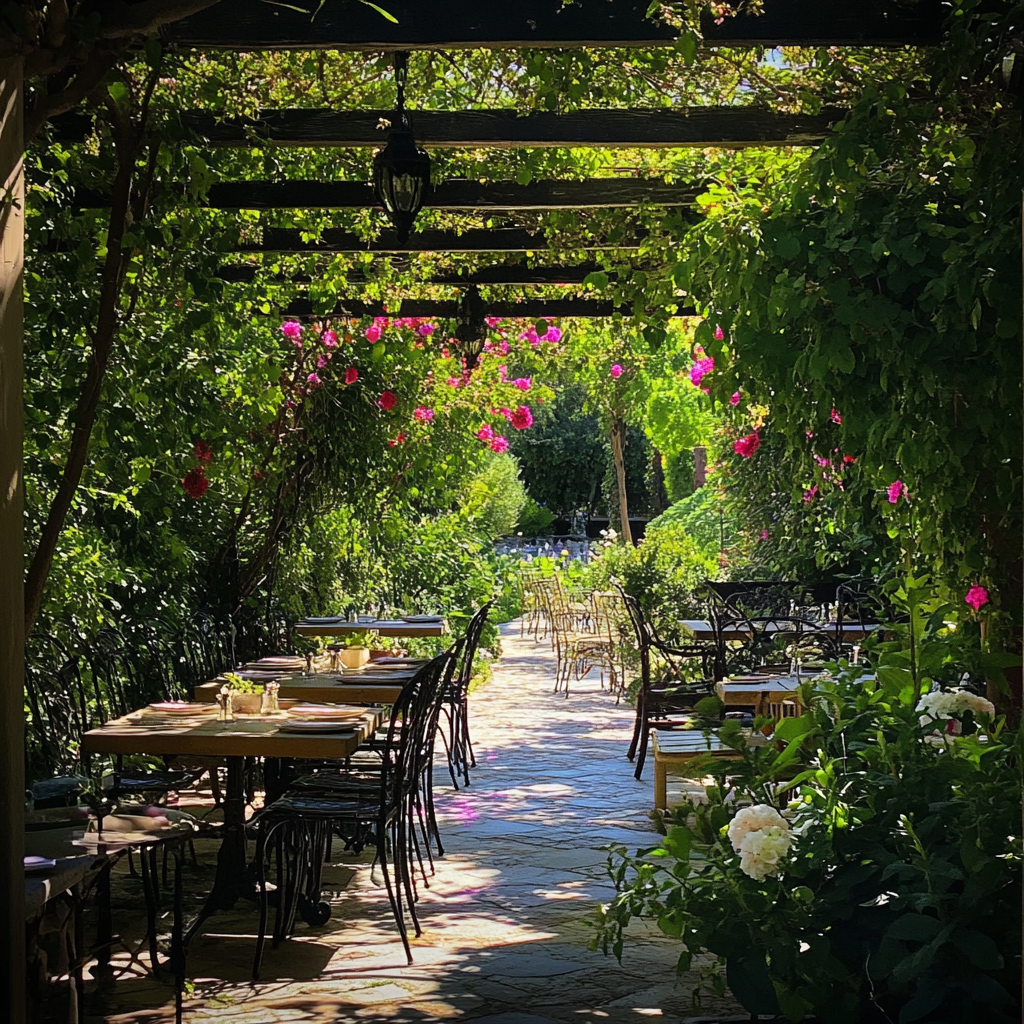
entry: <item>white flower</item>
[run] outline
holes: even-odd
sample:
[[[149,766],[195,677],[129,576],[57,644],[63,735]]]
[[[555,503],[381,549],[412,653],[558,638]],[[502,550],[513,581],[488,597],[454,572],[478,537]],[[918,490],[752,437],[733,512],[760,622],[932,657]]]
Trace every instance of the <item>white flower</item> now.
[[[995,707],[990,701],[968,690],[958,690],[955,695],[957,700],[957,711],[962,712],[971,711],[977,719],[979,716],[995,717]]]
[[[759,882],[769,875],[777,875],[780,860],[791,850],[792,842],[788,824],[784,822],[783,827],[769,826],[748,833],[744,839],[739,850],[740,856],[740,869]]]
[[[916,710],[921,713],[920,718],[922,724],[926,725],[935,720],[946,720],[969,711],[976,716],[994,716],[995,709],[992,703],[968,690],[959,689],[954,691],[935,691],[925,695],[919,700]]]
[[[733,818],[728,827],[727,835],[736,852],[740,853],[744,841],[749,833],[768,827],[788,828],[786,821],[778,811],[769,805],[759,804],[742,808]]]

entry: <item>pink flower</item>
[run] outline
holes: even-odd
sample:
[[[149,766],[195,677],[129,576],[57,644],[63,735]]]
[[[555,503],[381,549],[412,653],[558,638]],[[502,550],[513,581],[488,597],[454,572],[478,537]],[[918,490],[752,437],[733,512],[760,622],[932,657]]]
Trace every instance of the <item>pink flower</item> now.
[[[979,585],[973,585],[968,591],[965,597],[965,602],[976,611],[980,611],[978,610],[990,600],[986,589]]]
[[[332,348],[337,345],[337,334],[332,330],[326,330],[322,336],[322,341],[325,347]]]
[[[364,334],[367,340],[373,343],[379,342],[382,332],[382,328],[375,323],[365,329]]]
[[[432,408],[422,407],[417,407],[414,411],[413,415],[416,420],[425,422],[429,422],[434,419],[435,413]]]
[[[689,374],[690,380],[694,385],[699,387],[704,376],[710,373],[714,370],[714,360],[710,357],[704,357],[694,362],[690,369]]]
[[[499,366],[499,378],[502,383],[507,382],[507,367],[504,363]]]
[[[501,322],[501,318],[490,316],[485,317],[485,321],[488,327],[492,329],[497,328]]]
[[[770,532],[766,529],[761,530],[761,540],[766,541],[770,539]]]
[[[807,503],[811,502],[818,493],[818,486],[814,486],[809,489],[805,490],[803,494],[803,501]]]
[[[417,334],[423,337],[430,337],[437,329],[436,325],[429,323],[422,323],[417,328]]]
[[[294,342],[298,343],[302,332],[302,327],[300,323],[293,321],[287,321],[282,324],[280,329],[283,335],[288,339]]]
[[[495,436],[493,428],[489,425],[485,424],[480,427],[476,435],[479,440],[484,441],[491,441]]]
[[[306,379],[308,383],[315,387],[321,385],[322,381],[318,374],[313,372],[308,374]]]
[[[614,379],[618,379],[623,373],[623,369],[621,365],[616,363],[611,366],[610,373]]]
[[[554,344],[558,343],[561,339],[562,333],[561,329],[553,326],[549,326],[546,332],[542,337],[544,341]]]
[[[720,326],[716,326],[714,332],[714,336],[715,340],[724,340],[724,331]]]
[[[896,505],[899,500],[906,492],[905,486],[900,480],[896,480],[887,487],[887,495],[889,503]]]
[[[462,383],[462,379],[458,377],[447,377],[447,385],[453,388],[457,388],[461,387]]]
[[[508,451],[509,445],[508,441],[503,435],[496,435],[489,441],[489,448],[496,453],[503,453]]]
[[[739,439],[733,443],[733,451],[745,458],[751,458],[756,452],[760,445],[760,439],[759,435],[756,431],[746,436]]]
[[[530,390],[532,386],[532,378],[518,378],[512,381],[512,383],[518,390],[525,392]]]
[[[319,369],[323,368],[327,365],[328,359],[323,355],[319,355],[317,361],[317,368]]]
[[[841,414],[833,407],[830,414],[831,421],[837,424],[842,424],[842,419]]]
[[[354,367],[350,367],[346,369],[344,379],[346,385],[350,385],[354,383],[358,380],[359,376],[358,370]]]
[[[817,464],[821,467],[827,467],[830,465],[829,460],[823,457],[818,455],[814,455],[814,459]]]
[[[406,433],[401,433],[395,438],[388,441],[389,447],[395,447],[405,442],[406,438]]]
[[[531,410],[529,406],[523,405],[509,415],[508,420],[515,429],[520,430],[526,429],[532,426],[534,421]]]
[[[379,407],[385,411],[389,411],[394,408],[397,402],[397,397],[393,391],[385,390],[381,395],[377,403]]]
[[[739,406],[741,399],[741,392],[737,390],[730,398],[730,404],[734,407]]]
[[[498,345],[499,350],[504,354],[508,354],[510,350],[510,346],[508,340],[502,339]]]

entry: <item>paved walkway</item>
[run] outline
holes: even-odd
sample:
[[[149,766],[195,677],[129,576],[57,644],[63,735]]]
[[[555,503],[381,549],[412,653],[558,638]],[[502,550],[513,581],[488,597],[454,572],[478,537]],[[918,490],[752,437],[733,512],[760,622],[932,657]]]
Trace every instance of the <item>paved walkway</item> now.
[[[653,780],[635,781],[624,754],[632,729],[632,710],[600,690],[597,673],[575,685],[569,699],[552,694],[554,660],[548,645],[520,639],[518,623],[502,627],[504,651],[491,682],[471,698],[472,730],[479,764],[469,788],[456,792],[439,784],[437,802],[446,853],[418,907],[424,933],[414,944],[415,965],[407,967],[385,896],[372,882],[369,864],[336,864],[324,869],[335,915],[322,930],[300,926],[294,939],[266,955],[262,983],[249,985],[254,922],[251,904],[214,918],[211,931],[193,944],[188,970],[196,989],[186,1005],[189,1024],[268,1024],[272,1022],[477,1021],[481,1024],[548,1024],[552,1022],[634,1022],[646,1016],[677,1022],[693,1014],[690,998],[695,974],[675,983],[674,966],[681,947],[644,923],[632,927],[622,963],[586,949],[593,933],[585,915],[614,894],[605,872],[605,843],[623,843],[633,851],[655,839],[647,811],[653,801]],[[163,1005],[141,1013],[136,1009],[92,1019],[122,1022],[166,1019]],[[711,997],[704,1011],[737,1012],[736,1004]],[[115,999],[122,1008],[129,1005],[124,988]]]

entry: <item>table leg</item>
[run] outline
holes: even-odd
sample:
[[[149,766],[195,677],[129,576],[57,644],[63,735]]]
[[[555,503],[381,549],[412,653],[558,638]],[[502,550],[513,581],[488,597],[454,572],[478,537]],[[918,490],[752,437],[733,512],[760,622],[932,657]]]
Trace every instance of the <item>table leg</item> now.
[[[224,800],[224,820],[222,844],[218,853],[217,870],[213,886],[201,912],[186,934],[184,944],[188,945],[208,918],[219,910],[232,908],[237,900],[247,889],[247,867],[245,823],[244,762],[242,757],[226,757],[227,773],[226,790]]]
[[[656,755],[654,767],[655,769],[655,809],[659,810],[663,810],[667,809],[667,764]]]

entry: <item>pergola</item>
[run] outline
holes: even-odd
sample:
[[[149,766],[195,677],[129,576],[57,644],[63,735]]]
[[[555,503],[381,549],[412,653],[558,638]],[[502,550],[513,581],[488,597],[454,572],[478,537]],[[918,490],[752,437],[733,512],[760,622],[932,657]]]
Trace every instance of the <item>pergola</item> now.
[[[512,4],[481,4],[476,0],[451,0],[438,6],[403,0],[383,4],[397,21],[386,20],[368,4],[327,2],[313,18],[296,6],[239,0],[146,0],[136,4],[95,4],[101,19],[124,19],[118,38],[135,43],[158,32],[167,44],[203,50],[347,50],[352,51],[671,46],[677,35],[670,25],[647,19],[648,0],[519,0]],[[0,124],[0,172],[4,185],[0,306],[0,696],[4,739],[0,747],[0,809],[7,839],[0,862],[0,1018],[23,1021],[25,970],[22,844],[24,802],[22,384],[24,219],[23,56],[0,61],[3,103]],[[586,110],[573,113],[520,115],[494,110],[433,111],[417,113],[417,132],[422,145],[442,147],[727,147],[812,145],[824,139],[842,112],[830,111],[811,117],[752,109],[700,108],[680,110]],[[704,20],[702,31],[707,45],[769,47],[780,45],[928,45],[939,41],[943,14],[940,0],[903,3],[898,0],[765,0],[763,14]],[[543,210],[663,205],[690,208],[695,194],[692,186],[653,181],[601,179],[593,181],[490,182],[455,180],[439,183],[428,206],[452,211]],[[187,113],[183,123],[214,146],[371,146],[380,141],[376,126],[383,111],[268,110],[252,121]],[[317,242],[306,242],[295,229],[265,229],[259,242],[245,244],[238,252],[399,253],[433,251],[515,254],[547,249],[545,239],[517,227],[463,232],[423,231],[404,247],[387,231],[371,246],[343,229],[326,229]],[[244,182],[219,183],[208,195],[211,207],[258,210],[297,208],[348,209],[374,205],[370,186],[356,182]],[[460,286],[482,284],[579,284],[595,265],[547,268],[502,264],[464,275],[437,276],[432,283]],[[607,302],[551,298],[493,307],[495,314],[538,317],[628,315]],[[455,302],[404,302],[403,315],[454,316]],[[257,273],[251,265],[230,262],[220,272],[226,281],[246,282]],[[358,317],[383,311],[365,303],[342,301],[335,314]],[[591,245],[592,249],[638,250],[642,235]],[[82,120],[70,114],[59,125],[59,138],[81,137]],[[296,299],[283,310],[290,317],[313,313],[309,300]],[[82,201],[103,206],[106,197],[97,194]]]

